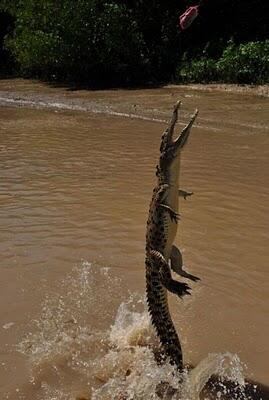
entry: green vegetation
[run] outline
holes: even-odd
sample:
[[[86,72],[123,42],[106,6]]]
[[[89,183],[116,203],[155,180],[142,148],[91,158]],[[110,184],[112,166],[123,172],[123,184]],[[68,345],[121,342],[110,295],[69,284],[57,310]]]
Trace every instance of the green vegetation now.
[[[220,80],[236,83],[252,83],[261,84],[269,82],[269,40],[262,42],[251,42],[237,46],[231,44],[225,49],[221,58],[217,63],[217,68]]]
[[[72,80],[75,76],[77,81],[93,83],[95,79],[101,79],[123,73],[124,69],[128,68],[131,75],[132,69],[138,69],[143,61],[141,54],[143,47],[143,41],[135,23],[131,18],[125,6],[110,3],[100,0],[78,0],[71,2],[67,0],[56,2],[52,0],[41,1],[27,0],[16,12],[16,25],[14,34],[6,39],[6,45],[16,59],[20,74],[27,76],[33,76],[55,80]]]
[[[269,51],[268,28],[269,3],[262,0],[239,0],[235,2],[231,0],[207,0],[200,8],[200,15],[191,27],[180,34],[178,27],[178,16],[189,6],[198,2],[187,0],[172,0],[168,3],[160,0],[0,0],[0,55],[2,62],[1,70],[7,72],[13,66],[13,72],[21,76],[36,77],[48,80],[84,84],[97,87],[104,86],[131,85],[166,82],[173,79],[177,82],[209,82],[216,81],[242,83],[264,83],[269,81]]]
[[[263,84],[269,82],[269,40],[262,42],[251,42],[237,46],[233,43],[231,43],[225,48],[221,57],[216,60],[209,58],[203,57],[189,61],[182,61],[176,72],[175,80],[179,82],[198,82],[205,83],[217,81],[232,83],[246,83]]]

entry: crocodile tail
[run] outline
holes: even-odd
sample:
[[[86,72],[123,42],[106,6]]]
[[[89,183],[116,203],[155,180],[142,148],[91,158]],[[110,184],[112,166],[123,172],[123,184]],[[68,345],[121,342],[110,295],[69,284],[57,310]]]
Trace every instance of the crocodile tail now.
[[[183,360],[182,351],[179,339],[170,315],[167,297],[167,290],[164,288],[159,279],[158,272],[152,271],[152,267],[146,262],[146,291],[148,308],[152,323],[155,328],[166,357],[170,360],[171,364],[176,366],[179,371],[182,371],[183,367]]]

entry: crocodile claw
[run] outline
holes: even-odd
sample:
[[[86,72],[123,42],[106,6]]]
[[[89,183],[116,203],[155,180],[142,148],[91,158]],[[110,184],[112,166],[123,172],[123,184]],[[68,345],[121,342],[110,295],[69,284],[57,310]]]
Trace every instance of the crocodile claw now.
[[[168,212],[172,222],[173,222],[177,223],[180,218],[180,214],[179,214],[176,212],[169,206],[165,204],[160,204],[160,206]]]
[[[185,283],[180,283],[179,281],[177,287],[178,285],[177,295],[181,298],[185,295],[191,295],[190,290],[192,289]]]
[[[171,220],[172,221],[176,223],[177,223],[180,218],[180,214],[178,214],[178,213],[174,211],[171,208],[167,211],[169,211],[169,213]]]
[[[188,199],[186,198],[193,195],[193,192],[185,192],[183,196],[184,198],[184,200]]]
[[[189,279],[195,282],[202,280],[198,277],[194,275],[190,274],[189,273],[182,269],[181,270],[179,274],[180,275],[185,278]]]
[[[201,280],[202,279],[198,277],[191,274],[187,274],[190,276],[188,278],[193,281],[196,282]]]
[[[184,200],[188,199],[186,198],[193,195],[193,192],[188,192],[184,190],[180,190],[179,188],[178,193],[179,196],[184,198]]]

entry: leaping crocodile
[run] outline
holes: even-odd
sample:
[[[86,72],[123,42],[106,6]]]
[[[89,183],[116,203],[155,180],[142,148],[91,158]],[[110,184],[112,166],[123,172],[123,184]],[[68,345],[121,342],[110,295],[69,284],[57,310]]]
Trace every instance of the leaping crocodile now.
[[[172,293],[176,294],[180,297],[190,294],[190,287],[185,283],[179,282],[173,279],[171,273],[171,269],[179,275],[195,281],[200,279],[183,270],[182,256],[180,250],[173,244],[177,230],[177,222],[179,218],[178,209],[178,197],[181,196],[185,198],[193,194],[179,189],[178,186],[180,167],[180,154],[188,139],[190,132],[192,126],[199,111],[195,111],[189,122],[176,139],[173,141],[173,133],[178,117],[178,112],[181,102],[177,102],[174,108],[172,118],[161,139],[159,164],[156,166],[157,184],[154,189],[149,211],[147,223],[146,240],[146,290],[148,307],[152,322],[156,330],[166,357],[180,370],[182,370],[183,364],[181,345],[170,315],[167,298],[167,290]]]

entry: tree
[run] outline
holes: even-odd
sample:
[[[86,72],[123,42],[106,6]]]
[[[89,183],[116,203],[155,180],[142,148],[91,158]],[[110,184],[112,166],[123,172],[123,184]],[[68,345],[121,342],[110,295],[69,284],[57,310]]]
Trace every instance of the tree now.
[[[87,82],[93,85],[100,81],[106,84],[111,81],[115,83],[132,79],[135,71],[140,69],[143,74],[144,56],[144,45],[142,36],[137,27],[136,21],[132,19],[129,11],[125,6],[102,0],[60,0],[56,2],[52,0],[22,0],[16,12],[16,24],[14,34],[7,39],[7,46],[15,56],[20,66],[20,70],[24,75],[35,76],[49,79],[74,81],[79,82]]]

